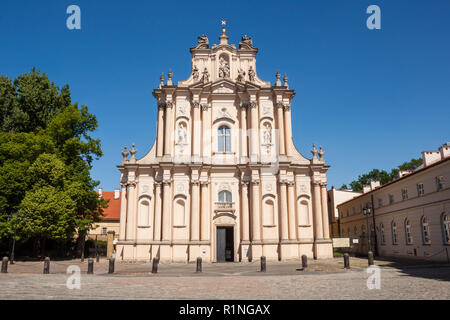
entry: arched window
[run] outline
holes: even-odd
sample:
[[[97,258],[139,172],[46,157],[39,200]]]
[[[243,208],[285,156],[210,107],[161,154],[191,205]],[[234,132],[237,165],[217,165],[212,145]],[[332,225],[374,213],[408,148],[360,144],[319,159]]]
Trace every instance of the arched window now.
[[[450,216],[446,214],[443,214],[441,220],[442,227],[443,233],[443,239],[445,244],[450,244]]]
[[[220,191],[218,195],[218,201],[221,202],[232,202],[232,196],[231,192],[227,191]]]
[[[409,220],[407,218],[405,221],[405,234],[406,244],[412,244],[413,242],[413,240],[411,230],[411,225]]]
[[[231,152],[231,131],[229,127],[225,126],[221,126],[218,130],[218,152]]]
[[[385,233],[384,226],[382,223],[380,226],[380,236],[381,244],[384,245],[385,245]]]
[[[392,244],[396,244],[398,243],[397,240],[398,242],[397,235],[397,227],[395,222],[393,220],[391,224],[392,240]]]
[[[421,220],[422,231],[422,235],[423,243],[426,244],[430,244],[431,242],[431,240],[429,228],[429,223],[427,217],[423,216]]]

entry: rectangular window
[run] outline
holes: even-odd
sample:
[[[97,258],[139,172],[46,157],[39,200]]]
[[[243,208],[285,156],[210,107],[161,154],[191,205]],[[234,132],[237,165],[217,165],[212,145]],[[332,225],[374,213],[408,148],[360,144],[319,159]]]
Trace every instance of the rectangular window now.
[[[378,198],[378,207],[382,207],[383,203],[382,198]]]
[[[419,183],[418,185],[417,183],[417,189],[418,195],[419,197],[424,195],[424,187],[423,183]]]
[[[346,211],[346,215],[348,218],[349,214],[349,209],[347,209]]]
[[[402,198],[403,200],[407,200],[408,198],[408,192],[407,188],[403,188],[402,191]]]
[[[394,196],[391,194],[389,194],[389,204],[393,204],[394,202]]]
[[[102,227],[101,233],[102,235],[106,235],[107,233],[107,228],[106,227]]]

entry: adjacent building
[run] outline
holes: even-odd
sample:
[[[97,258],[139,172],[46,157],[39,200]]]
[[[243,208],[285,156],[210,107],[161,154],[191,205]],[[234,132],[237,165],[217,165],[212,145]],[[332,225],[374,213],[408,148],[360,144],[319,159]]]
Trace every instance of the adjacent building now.
[[[341,236],[340,232],[339,223],[340,223],[338,211],[337,206],[340,204],[358,196],[362,194],[361,192],[356,192],[352,190],[338,190],[333,187],[328,191],[328,209],[330,225],[330,234],[332,238],[339,237]]]
[[[95,223],[89,231],[88,237],[92,239],[102,240],[106,240],[108,232],[114,232],[114,237],[117,238],[119,237],[120,215],[120,190],[118,189],[112,192],[106,191],[99,189],[98,194],[106,200],[109,200],[108,204],[108,208],[104,209],[102,222]]]
[[[218,43],[210,46],[207,35],[199,36],[197,45],[190,49],[192,56],[192,71],[187,80],[174,84],[172,71],[160,78],[161,83],[153,93],[158,110],[156,140],[149,153],[137,160],[135,146],[130,150],[124,150],[122,164],[117,167],[121,173],[121,201],[119,238],[116,259],[147,261],[157,256],[163,262],[194,261],[198,256],[209,262],[255,260],[265,255],[268,260],[298,259],[304,254],[310,257],[325,258],[332,257],[332,244],[330,240],[326,188],[328,167],[324,160],[324,151],[313,146],[311,160],[305,157],[295,148],[292,138],[291,101],[296,93],[289,87],[287,77],[277,72],[274,84],[257,77],[256,56],[258,50],[250,37],[244,36],[237,46],[230,44],[224,27]]]
[[[383,256],[412,257],[438,261],[450,261],[450,143],[446,143],[436,151],[422,151],[423,166],[411,172],[400,172],[399,177],[395,180],[380,186],[375,182],[366,187],[363,194],[338,205],[340,234],[348,237],[359,239],[358,244],[353,246],[353,250],[357,253],[367,253],[370,239],[371,249]],[[370,214],[364,215],[364,210],[367,206],[371,209]]]

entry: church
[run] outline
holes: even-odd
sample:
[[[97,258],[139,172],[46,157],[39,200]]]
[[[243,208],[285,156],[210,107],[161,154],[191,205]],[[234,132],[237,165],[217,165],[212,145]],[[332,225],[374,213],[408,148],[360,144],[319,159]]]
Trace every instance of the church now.
[[[230,44],[224,25],[218,44],[210,44],[207,35],[199,36],[197,45],[190,49],[192,56],[192,72],[186,80],[173,84],[171,70],[166,78],[161,74],[159,87],[153,91],[157,109],[157,130],[155,142],[148,154],[137,159],[135,146],[122,152],[122,164],[118,166],[121,176],[120,236],[117,243],[116,259],[130,261],[143,260],[148,261],[156,257],[162,262],[191,262],[200,257],[206,262],[255,261],[264,255],[268,261],[300,259],[303,254],[316,259],[333,257],[327,205],[326,174],[329,167],[324,161],[324,151],[313,144],[311,160],[296,151],[292,138],[291,102],[296,92],[289,88],[287,77],[276,72],[274,85],[257,77],[256,52],[251,36],[243,36],[238,45]]]

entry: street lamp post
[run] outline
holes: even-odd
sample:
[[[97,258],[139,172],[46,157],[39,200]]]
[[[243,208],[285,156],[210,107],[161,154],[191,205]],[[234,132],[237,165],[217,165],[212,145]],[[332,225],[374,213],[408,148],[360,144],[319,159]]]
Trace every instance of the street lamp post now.
[[[371,251],[371,239],[370,235],[371,231],[369,228],[369,224],[368,220],[372,210],[371,209],[371,208],[368,203],[363,209],[363,213],[366,218],[367,229],[368,247],[368,251]]]

